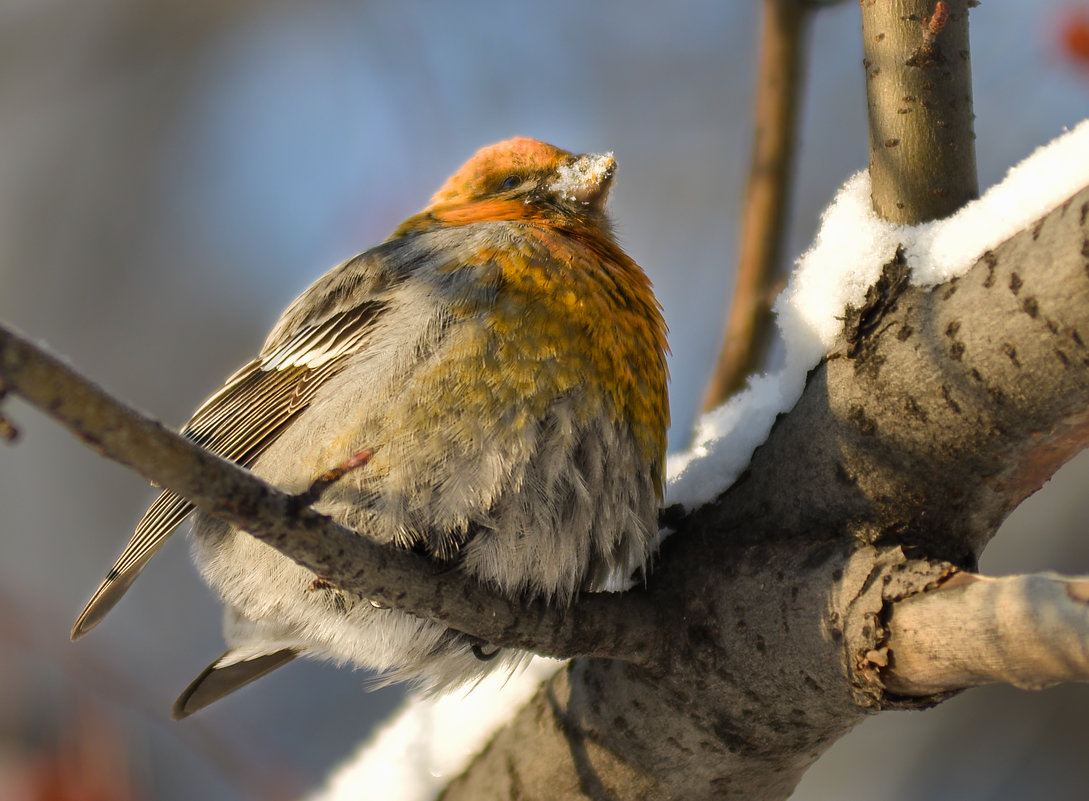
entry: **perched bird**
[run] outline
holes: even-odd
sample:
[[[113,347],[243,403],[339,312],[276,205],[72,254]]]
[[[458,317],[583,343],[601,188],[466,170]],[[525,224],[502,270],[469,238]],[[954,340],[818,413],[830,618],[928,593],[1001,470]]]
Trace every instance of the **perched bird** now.
[[[286,492],[304,491],[319,474],[366,450],[370,459],[328,488],[314,507],[364,536],[417,551],[474,577],[508,598],[539,598],[566,606],[580,590],[601,589],[609,577],[642,569],[657,528],[668,417],[665,326],[645,273],[618,247],[604,209],[616,168],[612,155],[574,155],[536,140],[516,138],[481,149],[446,182],[423,211],[403,222],[385,242],[331,269],[286,309],[255,360],[245,365],[196,411],[182,433],[198,444],[244,466]],[[388,680],[412,680],[434,691],[474,680],[497,665],[513,665],[523,654],[505,651],[488,661],[486,645],[442,626],[332,588],[266,544],[203,513],[194,515],[195,561],[224,604],[227,652],[195,680],[175,704],[175,717],[183,717],[302,654],[371,668]],[[174,529],[194,510],[189,502],[167,489],[151,506],[118,560],[73,627],[73,639],[87,632],[103,618]]]

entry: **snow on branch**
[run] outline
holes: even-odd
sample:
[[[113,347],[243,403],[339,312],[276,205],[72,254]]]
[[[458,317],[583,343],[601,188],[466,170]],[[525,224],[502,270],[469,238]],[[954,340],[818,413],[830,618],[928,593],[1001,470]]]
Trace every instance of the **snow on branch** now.
[[[884,267],[902,248],[915,286],[930,287],[964,274],[989,250],[1025,229],[1089,184],[1089,123],[1088,119],[1035,152],[1008,172],[1006,179],[950,217],[916,226],[897,225],[878,218],[870,201],[870,178],[864,170],[848,180],[825,212],[814,245],[800,258],[788,285],[774,305],[784,346],[784,365],[779,371],[751,378],[748,388],[700,420],[692,449],[670,457],[667,502],[693,509],[713,499],[734,481],[748,465],[753,450],[764,441],[777,415],[792,408],[804,389],[806,375],[833,346],[843,327],[845,308],[862,308],[867,290],[880,278]]]

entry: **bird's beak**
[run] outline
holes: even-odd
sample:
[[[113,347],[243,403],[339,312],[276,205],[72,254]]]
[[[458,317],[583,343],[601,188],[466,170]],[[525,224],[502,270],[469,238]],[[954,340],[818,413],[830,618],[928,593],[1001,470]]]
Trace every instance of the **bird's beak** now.
[[[563,199],[575,202],[588,207],[595,212],[600,212],[604,209],[616,170],[616,162],[611,152],[606,154],[588,154],[575,157],[570,163],[559,166],[556,172],[556,180],[548,187]]]

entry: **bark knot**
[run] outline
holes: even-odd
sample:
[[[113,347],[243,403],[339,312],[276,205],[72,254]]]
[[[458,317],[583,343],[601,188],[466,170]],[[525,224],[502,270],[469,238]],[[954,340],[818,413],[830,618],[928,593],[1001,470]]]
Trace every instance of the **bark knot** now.
[[[899,245],[893,258],[883,266],[881,276],[868,290],[861,306],[848,305],[844,317],[844,329],[847,346],[846,356],[856,362],[855,371],[868,369],[874,372],[879,371],[880,363],[875,363],[880,335],[884,330],[882,323],[887,314],[895,309],[897,300],[908,284],[909,270],[903,247]]]

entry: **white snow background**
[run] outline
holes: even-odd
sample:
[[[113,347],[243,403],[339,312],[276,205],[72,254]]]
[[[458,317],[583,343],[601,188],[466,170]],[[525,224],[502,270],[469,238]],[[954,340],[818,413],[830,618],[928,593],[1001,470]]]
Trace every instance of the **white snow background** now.
[[[694,446],[668,460],[667,503],[693,508],[715,497],[735,480],[768,433],[777,414],[789,410],[800,397],[807,374],[835,342],[847,304],[860,306],[868,289],[901,244],[905,248],[913,285],[931,286],[967,272],[983,253],[1019,232],[1089,183],[1089,119],[1035,152],[1007,173],[1005,180],[949,218],[909,228],[879,220],[871,210],[869,174],[862,171],[848,180],[825,212],[814,244],[799,260],[789,283],[774,305],[786,355],[782,370],[751,379],[747,389],[699,421]],[[435,698],[415,697],[330,778],[324,789],[310,796],[311,801],[354,801],[363,797],[379,797],[389,801],[429,801],[480,752],[498,728],[508,721],[562,663],[537,657],[514,677],[490,676],[468,691]]]

